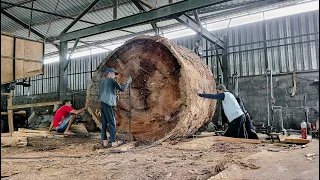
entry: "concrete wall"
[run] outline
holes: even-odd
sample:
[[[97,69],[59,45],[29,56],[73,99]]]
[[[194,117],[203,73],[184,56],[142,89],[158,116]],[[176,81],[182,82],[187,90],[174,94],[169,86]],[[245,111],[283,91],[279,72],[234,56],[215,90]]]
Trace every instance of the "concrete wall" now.
[[[300,123],[306,119],[305,114],[305,107],[309,108],[308,118],[311,123],[315,123],[318,118],[319,114],[319,83],[313,80],[319,80],[319,76],[318,72],[311,72],[309,73],[298,73],[296,82],[297,82],[296,92],[295,96],[291,97],[290,95],[292,90],[293,84],[293,74],[277,75],[273,76],[273,80],[275,103],[276,106],[282,106],[282,116],[284,123],[284,129],[300,129]],[[239,78],[239,96],[242,97],[246,108],[252,118],[254,123],[263,123],[267,124],[267,100],[266,77],[260,76],[254,76],[252,77],[245,77]],[[275,114],[275,122],[279,119],[277,114]],[[304,98],[305,94],[307,100],[305,104]],[[234,87],[231,84],[230,87]]]

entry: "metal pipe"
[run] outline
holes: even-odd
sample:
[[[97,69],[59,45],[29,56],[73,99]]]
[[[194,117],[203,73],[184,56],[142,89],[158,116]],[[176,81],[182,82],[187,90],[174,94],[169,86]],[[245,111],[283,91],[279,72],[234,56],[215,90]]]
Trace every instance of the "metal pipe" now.
[[[308,124],[309,126],[308,120],[309,122],[308,118],[309,108],[307,106],[307,94],[305,94],[304,97],[304,103],[305,109],[304,107],[305,111],[305,114],[307,127],[306,130],[306,134],[308,134]]]
[[[239,96],[239,87],[238,84],[239,86],[238,81],[239,83],[238,79],[239,80],[237,72],[235,72],[237,73],[233,75],[234,89],[235,96]]]
[[[113,20],[119,19],[117,17],[118,4],[118,0],[113,0],[114,7],[113,10]]]
[[[29,22],[29,27],[28,36],[30,39],[31,27],[32,19],[33,9],[32,11],[33,7],[34,3],[34,1],[32,1],[31,8],[32,8],[32,9],[31,9],[30,19]]]
[[[270,97],[269,101],[271,105],[271,114],[272,120],[274,123],[274,106],[275,102],[273,94],[273,82],[272,69],[270,69]]]
[[[266,73],[266,77],[267,83],[266,84],[267,88],[266,86],[267,92],[267,96],[266,94],[267,98],[267,118],[268,128],[270,125],[270,111],[269,96],[269,74],[268,76],[269,70],[267,70]]]

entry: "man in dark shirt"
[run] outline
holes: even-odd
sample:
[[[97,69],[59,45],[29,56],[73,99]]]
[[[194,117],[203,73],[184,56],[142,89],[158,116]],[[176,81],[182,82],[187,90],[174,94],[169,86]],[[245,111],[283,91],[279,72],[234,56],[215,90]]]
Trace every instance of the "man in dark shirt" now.
[[[72,107],[71,101],[69,100],[64,100],[63,103],[64,105],[59,108],[56,112],[53,119],[49,129],[49,133],[51,131],[53,127],[55,128],[57,132],[67,134],[74,134],[69,130],[76,116],[74,116],[81,113],[88,107],[86,106],[79,110],[74,110]]]
[[[112,68],[106,68],[105,71],[106,78],[101,82],[100,87],[100,96],[101,118],[102,126],[101,133],[101,137],[103,142],[103,146],[108,147],[109,141],[107,140],[106,133],[107,124],[109,125],[108,127],[110,135],[110,140],[112,147],[120,146],[119,145],[123,143],[120,141],[116,141],[116,125],[114,112],[114,108],[116,105],[116,90],[125,91],[129,86],[132,81],[132,77],[129,77],[126,84],[122,86],[118,84],[116,80],[114,79],[117,74],[118,76],[118,72],[114,71],[116,70]]]

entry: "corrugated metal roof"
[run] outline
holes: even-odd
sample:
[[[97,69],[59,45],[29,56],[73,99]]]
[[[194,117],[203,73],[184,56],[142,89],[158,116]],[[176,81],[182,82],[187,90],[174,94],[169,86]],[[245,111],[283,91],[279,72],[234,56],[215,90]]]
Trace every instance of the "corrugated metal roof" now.
[[[93,0],[49,0],[38,0],[34,2],[34,8],[50,12],[54,12],[57,5],[56,13],[74,18],[84,10]],[[100,0],[88,13],[81,18],[81,20],[90,21],[91,23],[82,22],[78,21],[69,31],[72,31],[85,28],[94,25],[114,20],[113,19],[113,5],[112,0]],[[59,35],[63,29],[69,25],[72,20],[38,12],[33,12],[32,22],[33,28],[45,36],[51,21],[51,25],[47,35],[49,37],[55,37]],[[207,16],[211,18],[219,19],[222,16],[216,17],[212,15],[219,12],[224,9],[235,8],[250,4],[262,2],[258,0],[233,0],[231,1],[214,6],[203,8],[198,10],[200,17]],[[4,31],[21,36],[26,37],[28,33],[28,31],[15,22],[3,15],[1,15],[1,31]],[[138,8],[129,0],[118,0],[118,19],[127,16],[139,13]],[[117,38],[128,35],[128,32],[118,31],[114,31],[80,39],[84,41],[99,41]],[[12,7],[5,10],[28,25],[29,22],[30,14],[30,10],[17,7]],[[124,30],[136,33],[141,32],[150,32],[153,27],[149,24],[125,28]],[[167,20],[165,21],[157,22],[157,26],[164,28],[174,25],[178,25],[177,20]],[[163,6],[168,4],[169,0],[145,0],[158,7]],[[31,7],[31,1],[21,0],[11,0],[10,3],[23,4],[23,6]],[[57,51],[54,46],[47,44],[46,47],[46,53]],[[302,0],[282,0],[287,3],[295,3]],[[41,39],[32,33],[31,37],[38,40]],[[268,2],[279,2],[279,0],[265,0]],[[1,7],[9,7],[2,3],[1,3]],[[173,0],[174,3],[184,0]],[[227,15],[231,17],[231,13],[229,11]],[[226,15],[223,15],[222,18],[226,18]],[[235,13],[233,16],[240,15]],[[260,7],[254,7],[259,10]],[[273,7],[265,7],[269,9]],[[242,12],[243,13],[247,13],[248,11]]]

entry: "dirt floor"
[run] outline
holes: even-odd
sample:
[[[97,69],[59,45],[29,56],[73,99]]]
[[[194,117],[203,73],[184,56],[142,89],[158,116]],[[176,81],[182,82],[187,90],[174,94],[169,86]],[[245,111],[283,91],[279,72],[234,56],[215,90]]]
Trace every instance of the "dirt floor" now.
[[[16,148],[10,147],[2,148],[1,155],[1,179],[22,179],[26,180],[59,179],[77,179],[106,180],[110,179],[121,180],[153,180],[164,179],[181,180],[228,179],[232,180],[241,179],[263,179],[267,180],[272,179],[290,180],[295,179],[314,180],[319,179],[319,140],[314,140],[303,148],[299,145],[293,146],[277,146],[270,144],[250,144],[223,142],[215,142],[212,137],[188,139],[178,142],[168,142],[152,147],[146,145],[142,145],[129,149],[132,143],[128,143],[117,149],[95,149],[99,140],[95,138],[38,138],[29,139],[29,146],[25,148]],[[307,153],[310,157],[306,157]]]

